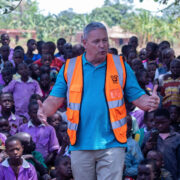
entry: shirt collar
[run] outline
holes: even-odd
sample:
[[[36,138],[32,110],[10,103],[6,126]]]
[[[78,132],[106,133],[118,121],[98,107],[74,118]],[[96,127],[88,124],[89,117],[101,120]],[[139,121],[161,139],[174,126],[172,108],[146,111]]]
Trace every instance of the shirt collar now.
[[[85,52],[82,56],[83,65],[88,64],[92,65],[93,66],[89,61],[88,62],[86,58],[86,54]],[[106,64],[106,60],[97,66],[96,65],[96,69],[98,67],[105,66]]]
[[[23,160],[22,167],[25,168],[30,168],[30,166],[28,162],[23,158],[21,159]],[[6,158],[1,164],[2,166],[9,167],[10,166],[8,162],[8,158]]]
[[[30,76],[27,81],[27,83],[33,82],[33,80]],[[20,78],[15,81],[22,82],[21,78]]]
[[[35,127],[35,126],[30,119],[28,123],[28,128],[31,127]],[[39,127],[44,126],[46,125],[44,124],[40,124]]]
[[[8,119],[9,120],[14,120],[15,121],[16,120],[16,116],[11,112],[11,114]],[[2,116],[2,113],[0,113],[0,116]]]

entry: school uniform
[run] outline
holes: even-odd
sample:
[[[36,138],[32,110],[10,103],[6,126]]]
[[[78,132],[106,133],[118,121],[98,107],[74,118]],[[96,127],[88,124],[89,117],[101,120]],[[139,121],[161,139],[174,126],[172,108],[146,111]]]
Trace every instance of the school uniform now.
[[[17,179],[13,170],[9,164],[8,161],[8,159],[5,159],[0,165],[0,180],[37,180],[37,175],[34,167],[24,159],[19,171],[18,177]]]
[[[24,124],[21,126],[19,131],[21,132],[25,132],[30,134],[31,135],[33,140],[36,144],[36,148],[35,150],[41,153],[45,159],[51,152],[53,152],[55,150],[59,150],[60,147],[59,146],[58,140],[56,134],[56,133],[53,127],[49,125],[47,126],[43,124],[41,124],[38,126],[33,125],[33,124],[30,120],[28,123]]]

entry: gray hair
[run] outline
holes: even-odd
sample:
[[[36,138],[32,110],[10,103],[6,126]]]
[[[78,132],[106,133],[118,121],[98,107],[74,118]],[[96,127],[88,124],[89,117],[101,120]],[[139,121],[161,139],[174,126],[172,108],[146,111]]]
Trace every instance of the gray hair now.
[[[107,29],[106,28],[102,23],[98,22],[93,22],[89,23],[84,29],[83,34],[83,39],[87,39],[89,33],[94,30],[99,29],[104,29],[107,33]]]

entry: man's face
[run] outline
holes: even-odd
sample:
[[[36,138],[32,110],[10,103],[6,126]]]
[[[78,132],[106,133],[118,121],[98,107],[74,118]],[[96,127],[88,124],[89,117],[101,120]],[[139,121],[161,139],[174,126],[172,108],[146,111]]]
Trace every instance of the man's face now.
[[[86,54],[89,59],[93,61],[103,62],[106,58],[107,53],[109,48],[108,37],[107,32],[103,29],[98,29],[90,31],[87,37],[87,39],[83,40],[83,43],[86,50]]]
[[[2,45],[9,45],[10,41],[9,36],[6,34],[1,37],[1,41]]]

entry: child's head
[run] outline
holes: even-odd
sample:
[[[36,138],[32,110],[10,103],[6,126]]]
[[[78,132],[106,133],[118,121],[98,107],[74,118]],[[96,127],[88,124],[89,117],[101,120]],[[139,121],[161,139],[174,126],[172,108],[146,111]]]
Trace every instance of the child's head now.
[[[50,66],[44,65],[43,64],[40,68],[40,74],[42,74],[46,73],[50,74],[51,69]]]
[[[173,49],[171,48],[167,48],[163,50],[162,53],[162,62],[169,68],[171,62],[175,57],[175,53]]]
[[[27,46],[28,50],[33,52],[34,51],[36,50],[37,46],[37,42],[33,39],[29,39],[27,42]]]
[[[19,64],[23,62],[24,58],[24,54],[22,50],[18,50],[14,51],[13,55],[13,59],[16,66],[17,68],[18,64]]]
[[[162,109],[157,109],[154,114],[155,127],[159,130],[160,133],[169,133],[170,131],[170,123],[171,125],[170,115],[167,109],[160,108]]]
[[[34,64],[32,64],[29,66],[31,77],[36,80],[37,80],[40,75],[40,69],[38,65],[33,63]]]
[[[52,62],[53,59],[52,58],[51,54],[43,54],[41,58],[41,63],[44,65],[50,66]]]
[[[11,111],[14,104],[13,95],[11,93],[7,92],[4,92],[0,94],[0,103],[2,110],[3,111],[10,112]]]
[[[16,51],[22,51],[24,55],[24,51],[23,47],[18,45],[18,47],[17,45],[14,49],[14,53]]]
[[[8,68],[13,69],[13,65],[10,61],[6,61],[4,64],[3,68]]]
[[[18,161],[22,159],[21,158],[23,153],[23,147],[20,140],[16,137],[14,136],[12,136],[8,138],[7,139],[5,142],[6,152],[9,157],[9,158],[11,162],[11,163],[16,164],[17,164]]]
[[[57,47],[60,54],[64,54],[63,49],[63,47],[66,42],[67,41],[63,38],[59,38],[57,41]]]
[[[50,87],[51,79],[49,74],[48,73],[44,73],[40,75],[40,85],[42,89],[44,89]]]
[[[62,118],[60,114],[61,113],[56,112],[55,114],[48,118],[48,123],[52,126],[57,130],[60,124],[61,122],[62,124]]]
[[[42,41],[38,41],[37,44],[37,49],[39,54],[42,54],[42,46],[45,42],[41,40]]]
[[[25,132],[21,132],[14,135],[14,137],[16,137],[21,141],[21,145],[22,144],[24,149],[23,154],[30,154],[35,150],[36,146],[32,139],[31,135]]]
[[[1,70],[3,81],[4,79],[5,85],[8,85],[10,81],[11,81],[13,77],[13,73],[11,68],[3,68],[2,72]]]
[[[1,37],[0,41],[2,44],[3,45],[9,45],[10,41],[9,35],[5,33],[1,35]]]
[[[136,49],[138,45],[138,38],[136,36],[132,36],[129,40],[128,44],[131,45]]]
[[[115,48],[109,48],[108,52],[115,55],[118,55],[118,50]]]
[[[148,152],[146,158],[149,160],[154,160],[158,169],[162,169],[161,168],[163,164],[163,158],[161,152],[155,151],[156,150],[152,150]]]
[[[173,59],[170,64],[170,69],[173,77],[176,78],[180,77],[180,60],[178,59]]]
[[[147,85],[149,83],[149,79],[147,70],[145,69],[141,69],[139,70],[135,73],[137,80],[140,85],[140,86],[144,88],[146,84]]]
[[[148,62],[147,67],[148,75],[151,81],[153,81],[155,76],[155,73],[157,68],[157,64],[154,62]]]
[[[142,161],[141,162],[138,167],[138,171],[137,180],[154,180],[155,176],[154,172],[155,168],[155,162],[153,160],[149,160],[145,159]]]
[[[63,179],[67,179],[67,180],[72,178],[71,162],[71,160],[69,156],[65,155],[61,156],[57,156],[55,162],[56,173],[56,177],[59,177]]]
[[[29,74],[29,69],[27,65],[28,64],[22,63],[20,63],[17,68],[18,72],[21,76],[21,78],[28,78]]]
[[[169,106],[168,110],[169,110],[171,122],[174,123],[180,123],[180,120],[179,122],[180,119],[179,120],[180,115],[180,108],[179,107],[175,105],[170,105],[172,106]]]
[[[68,43],[65,43],[63,47],[64,57],[66,59],[72,58],[73,57],[72,44]]]
[[[33,102],[37,102],[39,99],[42,103],[42,97],[38,94],[32,94],[30,98],[29,103]]]
[[[131,51],[135,51],[134,47],[131,45],[126,45],[122,46],[122,49],[121,50],[122,54],[126,60],[127,60],[129,52]]]
[[[37,102],[33,101],[29,103],[28,107],[29,115],[31,120],[34,125],[40,125],[41,123],[41,122],[38,118],[37,114],[39,106]]]
[[[158,46],[158,51],[160,62],[162,59],[162,51],[165,49],[170,48],[170,43],[167,41],[162,41]]]
[[[9,134],[10,128],[9,122],[7,118],[1,116],[0,119],[0,133]]]
[[[137,58],[136,58],[132,60],[131,63],[131,67],[135,72],[141,70],[139,69],[144,69],[144,67],[141,60]]]
[[[156,43],[152,42],[148,42],[146,46],[146,52],[147,58],[151,60],[155,60],[157,58],[157,54],[158,46]]]
[[[150,111],[152,112],[145,112],[144,117],[144,123],[146,126],[148,131],[149,131],[155,127],[154,116],[154,111]]]
[[[57,134],[57,135],[60,145],[64,142],[67,144],[69,144],[69,138],[67,132],[67,123],[63,121],[59,124],[57,131],[56,130]]]
[[[147,55],[146,48],[142,48],[139,53],[139,57],[141,61],[145,60],[147,57]]]
[[[73,55],[74,57],[79,56],[83,54],[85,50],[84,46],[81,44],[77,44],[73,46],[72,49]]]
[[[137,54],[136,51],[132,50],[134,51],[130,51],[127,56],[127,62],[130,66],[132,62],[132,60],[137,58]]]
[[[51,58],[54,58],[54,53],[56,49],[56,47],[55,43],[54,43],[50,41],[49,42],[45,42],[42,46],[42,54],[49,54],[53,57]]]
[[[8,60],[8,57],[10,53],[10,49],[9,45],[3,45],[2,47],[1,45],[0,52],[3,60],[6,61]]]

